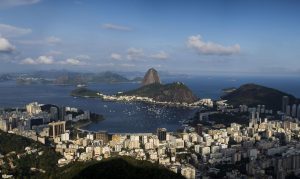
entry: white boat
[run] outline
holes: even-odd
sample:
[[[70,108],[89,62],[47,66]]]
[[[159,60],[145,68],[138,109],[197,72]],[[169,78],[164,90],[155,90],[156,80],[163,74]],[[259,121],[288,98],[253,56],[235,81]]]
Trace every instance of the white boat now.
[[[78,88],[87,87],[87,85],[83,84],[78,84],[77,86]]]

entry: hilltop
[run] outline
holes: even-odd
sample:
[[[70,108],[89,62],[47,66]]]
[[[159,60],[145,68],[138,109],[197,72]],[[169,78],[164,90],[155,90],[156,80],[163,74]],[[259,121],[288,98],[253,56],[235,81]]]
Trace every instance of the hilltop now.
[[[187,86],[180,82],[176,82],[168,84],[161,84],[161,83],[158,72],[153,68],[150,68],[146,73],[142,82],[142,87],[141,87],[137,89],[125,92],[119,95],[134,96],[147,97],[151,98],[156,101],[160,102],[185,103],[191,103],[196,102],[198,98],[193,94],[193,93]]]
[[[124,179],[145,178],[143,179],[149,178],[180,179],[184,179],[184,177],[156,164],[152,164],[151,162],[145,161],[141,161],[128,157],[119,157],[107,159],[103,161],[97,162],[79,163],[79,162],[69,166],[65,167],[61,173],[60,172],[61,178],[75,178],[73,179],[80,178],[116,178],[116,179],[120,178]]]
[[[68,85],[76,85],[80,84],[99,83],[120,83],[135,82],[139,82],[143,79],[140,77],[127,78],[126,75],[122,75],[117,73],[108,71],[104,72],[96,73],[74,72],[68,71],[36,71],[38,72],[24,73],[14,74],[12,75],[8,74],[0,76],[0,82],[2,81],[6,81],[15,79],[18,84],[28,84],[26,85],[35,84],[45,84]]]
[[[97,83],[117,83],[126,82],[130,82],[132,81],[118,74],[111,72],[105,72],[103,73],[99,73],[95,74],[91,73],[82,73],[84,74],[76,73],[69,73],[59,76],[54,80],[54,84],[78,84]]]
[[[57,162],[61,156],[53,150],[50,146],[46,146],[42,144],[31,139],[16,135],[7,133],[0,130],[0,154],[4,155],[3,159],[0,158],[0,163],[2,159],[5,162],[0,165],[0,171],[2,170],[3,172],[14,175],[17,178],[33,178],[31,177],[40,178],[50,178],[55,175],[58,171]],[[39,170],[45,172],[40,172],[32,170],[32,168],[38,166]],[[32,150],[32,152],[26,152],[25,147],[30,147]],[[36,149],[38,150],[35,153],[34,150]],[[12,161],[14,162],[7,162]]]
[[[238,106],[244,104],[250,106],[262,105],[266,105],[267,108],[275,110],[279,110],[281,109],[282,101],[282,97],[285,96],[289,96],[291,104],[292,103],[294,103],[298,101],[293,95],[271,88],[255,84],[246,84],[241,86],[237,89],[221,97],[224,100],[228,100],[227,102],[232,105],[234,106]]]
[[[143,79],[142,84],[144,86],[156,83],[160,83],[159,84],[161,83],[160,78],[157,71],[153,68],[152,68],[148,70],[145,75]]]
[[[163,101],[170,102],[177,102],[184,103],[182,102],[191,103],[196,102],[198,98],[193,94],[193,93],[187,86],[180,82],[174,82],[176,83],[164,84],[154,83],[149,85],[143,86],[137,89],[129,91],[122,93],[122,95],[126,95],[131,96],[131,95],[145,97],[153,98],[156,101],[165,102]]]

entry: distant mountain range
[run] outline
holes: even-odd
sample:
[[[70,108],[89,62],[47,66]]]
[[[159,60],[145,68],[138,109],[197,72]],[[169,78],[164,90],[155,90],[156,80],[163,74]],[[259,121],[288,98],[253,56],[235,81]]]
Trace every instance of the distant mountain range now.
[[[97,83],[114,83],[135,82],[139,82],[143,79],[140,77],[136,77],[132,79],[129,79],[123,76],[116,73],[111,72],[93,73],[81,73],[77,72],[57,71],[37,71],[39,72],[35,72],[26,74],[19,74],[15,76],[16,81],[20,84],[46,84],[67,85],[76,85],[80,84]]]
[[[0,75],[0,82],[9,81],[14,79],[14,77],[12,75],[8,74],[2,74],[4,75]]]
[[[136,80],[131,80],[124,77],[118,74],[110,72],[105,72],[103,73],[99,73],[95,74],[89,73],[77,74],[68,74],[57,77],[54,81],[54,84],[78,84],[97,83],[115,83],[128,82],[132,82]]]
[[[221,97],[224,100],[228,100],[227,102],[232,105],[234,106],[245,105],[251,106],[253,107],[259,105],[267,105],[265,106],[269,109],[277,110],[280,110],[282,106],[282,97],[284,96],[288,96],[291,104],[298,103],[299,99],[290,94],[271,88],[255,84],[246,84],[241,86],[237,89],[229,93],[228,93]]]

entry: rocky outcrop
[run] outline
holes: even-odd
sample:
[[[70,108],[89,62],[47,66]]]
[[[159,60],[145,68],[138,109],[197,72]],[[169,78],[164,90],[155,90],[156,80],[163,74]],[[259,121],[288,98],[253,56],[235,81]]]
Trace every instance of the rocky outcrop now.
[[[142,86],[144,86],[152,84],[157,84],[155,83],[159,84],[161,83],[158,73],[154,68],[150,68],[152,69],[149,69],[145,75],[143,80],[142,82]]]

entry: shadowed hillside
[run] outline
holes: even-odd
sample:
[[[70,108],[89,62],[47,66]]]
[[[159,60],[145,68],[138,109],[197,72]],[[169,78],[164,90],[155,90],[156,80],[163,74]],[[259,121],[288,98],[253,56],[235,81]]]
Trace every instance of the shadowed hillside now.
[[[222,99],[227,100],[228,100],[228,103],[234,106],[238,106],[242,104],[244,104],[250,106],[262,105],[266,105],[267,108],[276,110],[280,110],[282,105],[282,97],[285,96],[289,96],[291,104],[295,103],[298,101],[294,96],[280,91],[275,89],[259,85],[253,84],[245,84],[240,87],[232,92],[227,94],[222,97]]]

